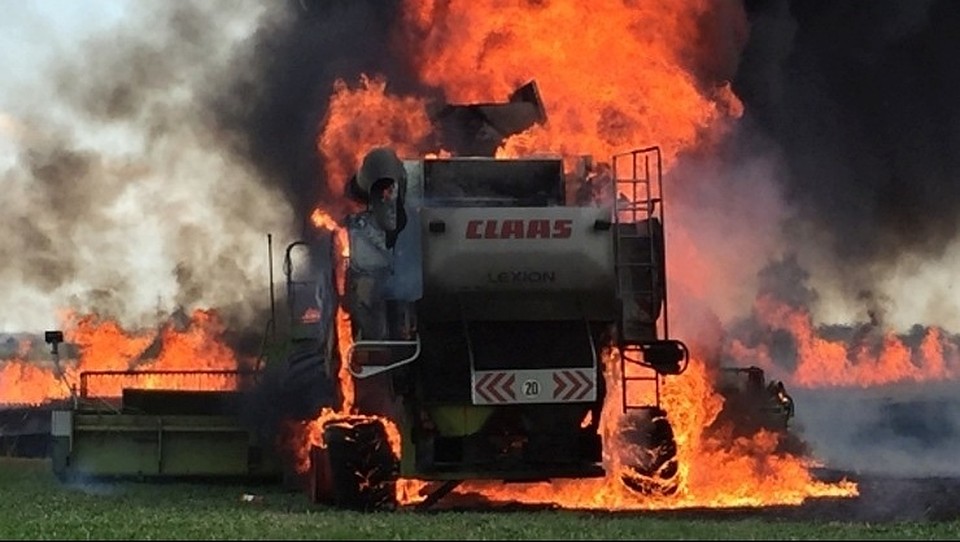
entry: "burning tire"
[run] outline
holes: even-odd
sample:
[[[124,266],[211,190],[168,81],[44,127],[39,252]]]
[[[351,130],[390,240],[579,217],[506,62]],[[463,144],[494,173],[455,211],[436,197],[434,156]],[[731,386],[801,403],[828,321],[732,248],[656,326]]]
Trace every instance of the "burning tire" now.
[[[663,410],[659,408],[650,408],[629,413],[621,420],[618,438],[621,464],[623,468],[621,479],[628,488],[644,495],[673,495],[679,487],[678,472],[677,447],[672,428]]]
[[[397,461],[390,447],[384,426],[377,420],[347,421],[330,423],[323,429],[329,468],[329,501],[336,507],[367,511],[396,506],[395,487],[398,471]]]

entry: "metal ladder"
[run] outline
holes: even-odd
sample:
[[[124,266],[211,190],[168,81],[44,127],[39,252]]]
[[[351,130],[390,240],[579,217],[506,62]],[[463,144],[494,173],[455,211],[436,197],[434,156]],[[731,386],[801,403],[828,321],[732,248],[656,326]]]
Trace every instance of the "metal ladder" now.
[[[649,147],[613,155],[614,197],[614,255],[618,297],[625,303],[638,303],[642,300],[655,298],[659,266],[654,245],[654,227],[652,218],[657,218],[662,227],[663,222],[662,189],[662,161],[660,147]],[[624,328],[629,325],[645,325],[637,319],[630,323],[622,311],[619,321],[617,346],[620,354],[620,367],[622,402],[623,411],[652,406],[648,404],[630,404],[627,387],[629,382],[650,382],[654,384],[655,406],[660,407],[660,376],[657,371],[643,363],[642,345],[646,342],[669,338],[666,308],[666,287],[663,283],[663,304],[660,317],[652,323],[652,336],[643,338],[629,335]],[[650,374],[642,375],[627,375],[627,362],[644,368]],[[649,251],[636,250],[640,238],[650,239]],[[638,277],[649,278],[642,284],[635,284]],[[641,268],[647,273],[636,273]]]

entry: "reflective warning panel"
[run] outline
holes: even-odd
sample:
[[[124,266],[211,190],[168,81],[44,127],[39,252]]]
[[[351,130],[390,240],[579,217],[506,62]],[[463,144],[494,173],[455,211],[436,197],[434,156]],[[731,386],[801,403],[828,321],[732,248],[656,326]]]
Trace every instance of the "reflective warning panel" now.
[[[596,371],[592,368],[573,368],[567,369],[508,370],[500,371],[477,371],[472,374],[472,402],[477,405],[530,403],[585,402],[593,401],[597,398],[596,385]]]

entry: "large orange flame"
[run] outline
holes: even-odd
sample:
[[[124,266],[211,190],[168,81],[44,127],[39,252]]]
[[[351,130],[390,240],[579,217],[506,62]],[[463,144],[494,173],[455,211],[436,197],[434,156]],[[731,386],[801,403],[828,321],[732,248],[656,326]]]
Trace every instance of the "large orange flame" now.
[[[350,250],[348,233],[346,229],[338,224],[330,215],[317,208],[312,215],[312,220],[315,226],[331,233],[334,243],[336,288],[339,298],[343,299],[345,295],[347,268],[349,264]],[[335,313],[338,352],[343,360],[353,341],[352,325],[349,315],[342,305],[338,304]],[[340,413],[350,413],[353,409],[354,393],[352,376],[345,363],[341,363],[338,372],[338,379],[340,384],[341,406]],[[306,449],[299,452],[306,455]],[[322,433],[318,431],[314,431],[318,435]]]
[[[342,80],[336,81],[324,123],[325,127],[318,140],[318,149],[326,165],[325,171],[328,187],[337,204],[331,211],[350,212],[351,206],[343,196],[347,180],[356,170],[362,157],[371,147],[379,145],[393,145],[401,155],[415,153],[420,142],[429,134],[430,124],[425,108],[425,101],[409,97],[397,98],[386,95],[386,80],[379,78],[371,78],[364,75],[356,88],[352,89]]]
[[[653,509],[694,507],[725,507],[800,504],[810,498],[855,496],[859,493],[856,484],[849,482],[830,484],[815,480],[809,471],[812,461],[774,452],[779,436],[770,432],[761,432],[751,438],[742,437],[729,442],[704,437],[703,428],[712,422],[722,406],[722,398],[715,392],[705,364],[693,359],[686,372],[665,388],[663,402],[674,426],[679,452],[681,485],[677,493],[669,497],[642,497],[626,488],[620,481],[621,468],[614,450],[605,449],[608,476],[592,480],[564,480],[547,483],[502,485],[498,483],[472,482],[464,485],[457,493],[474,493],[495,500],[545,504],[550,503],[569,508],[604,509]],[[621,408],[618,371],[612,368],[607,375],[609,390],[604,412],[603,431],[609,436],[614,432]],[[632,403],[638,401],[647,390],[629,390]],[[615,352],[607,355],[607,367],[618,368]]]
[[[697,62],[689,45],[702,42],[702,19],[722,16],[738,34],[729,38],[742,43],[746,19],[739,10],[728,10],[718,2],[682,1],[651,4],[641,2],[556,0],[550,2],[454,1],[407,0],[405,4],[406,46],[424,83],[442,88],[449,102],[468,103],[501,100],[522,83],[535,78],[541,88],[549,118],[547,126],[534,128],[507,141],[503,154],[513,156],[541,152],[558,152],[566,155],[589,154],[604,158],[634,145],[657,142],[669,160],[682,150],[693,147],[720,126],[717,121],[740,114],[742,106],[725,81],[698,82],[688,65]]]
[[[958,346],[954,340],[945,336],[940,328],[932,327],[927,329],[918,345],[910,348],[900,336],[890,330],[878,329],[872,332],[880,335],[874,346],[861,342],[826,338],[814,325],[813,317],[808,308],[795,306],[783,302],[770,295],[759,295],[754,305],[754,314],[758,322],[767,329],[787,331],[796,345],[796,368],[790,373],[774,364],[764,345],[751,348],[738,341],[733,341],[728,348],[731,356],[752,362],[781,377],[792,385],[808,388],[831,386],[868,387],[898,382],[921,382],[956,378],[958,374],[955,368],[960,360],[957,354]]]
[[[0,405],[38,405],[50,400],[64,399],[70,396],[69,384],[59,378],[52,367],[21,359],[0,360]]]
[[[157,373],[153,371],[236,371],[240,366],[232,350],[223,343],[224,327],[215,311],[197,309],[180,326],[169,321],[157,331],[126,331],[115,321],[101,319],[95,315],[66,314],[63,324],[65,342],[77,348],[78,358],[63,359],[60,365],[64,374],[60,376],[50,360],[37,360],[14,359],[0,362],[0,404],[39,404],[49,400],[70,397],[72,388],[76,392],[98,397],[120,397],[125,386],[143,389],[174,389],[229,390],[237,388],[236,376],[216,374],[197,374]],[[81,374],[89,371],[112,371],[122,374],[109,374],[81,380]]]
[[[339,409],[323,408],[314,419],[301,422],[287,422],[281,444],[292,455],[296,472],[302,475],[310,470],[310,451],[312,447],[325,447],[323,435],[325,426],[329,423],[346,423],[353,420],[368,418],[356,416],[353,408],[355,395],[352,376],[346,364],[341,362],[337,372],[337,381],[339,386],[340,404]],[[312,225],[331,234],[334,244],[334,278],[338,296],[342,299],[345,293],[346,283],[345,279],[350,253],[348,232],[332,215],[322,209],[315,209],[311,216]],[[337,338],[337,350],[342,361],[346,355],[353,342],[353,334],[350,316],[342,305],[338,303],[334,313]],[[399,440],[393,450],[399,454]],[[349,151],[350,156],[356,149]]]
[[[302,475],[310,470],[310,451],[312,447],[325,447],[324,428],[331,423],[354,423],[365,420],[376,419],[383,423],[391,449],[398,458],[401,452],[400,431],[392,420],[383,417],[360,415],[354,409],[355,393],[353,378],[344,360],[353,342],[352,326],[349,314],[341,303],[337,305],[335,313],[337,337],[337,347],[341,361],[337,375],[341,403],[338,409],[323,408],[314,419],[303,422],[286,423],[280,444],[292,455],[296,472]],[[311,216],[314,226],[331,234],[334,242],[335,274],[336,288],[340,299],[345,298],[346,272],[349,265],[350,250],[348,232],[327,212],[321,209],[315,209]],[[418,492],[426,485],[418,480],[400,479],[396,485],[396,494],[398,503],[407,504],[417,502],[422,498]]]

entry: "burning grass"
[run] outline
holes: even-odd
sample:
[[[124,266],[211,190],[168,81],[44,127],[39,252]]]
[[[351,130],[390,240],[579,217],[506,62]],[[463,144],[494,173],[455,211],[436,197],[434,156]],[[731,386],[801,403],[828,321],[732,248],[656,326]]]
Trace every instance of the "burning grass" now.
[[[132,483],[62,486],[53,478],[47,461],[1,458],[0,463],[0,538],[7,539],[476,539],[846,539],[880,538],[891,539],[929,539],[954,537],[960,526],[956,519],[940,523],[917,521],[878,524],[862,522],[836,521],[837,512],[817,520],[818,510],[808,509],[806,516],[767,509],[724,513],[712,511],[691,511],[683,513],[609,513],[524,509],[489,511],[468,510],[421,513],[410,510],[391,513],[363,514],[325,509],[310,505],[302,494],[271,486],[168,484],[155,485]],[[253,502],[243,502],[244,493],[263,497]],[[837,510],[831,506],[822,511]]]

